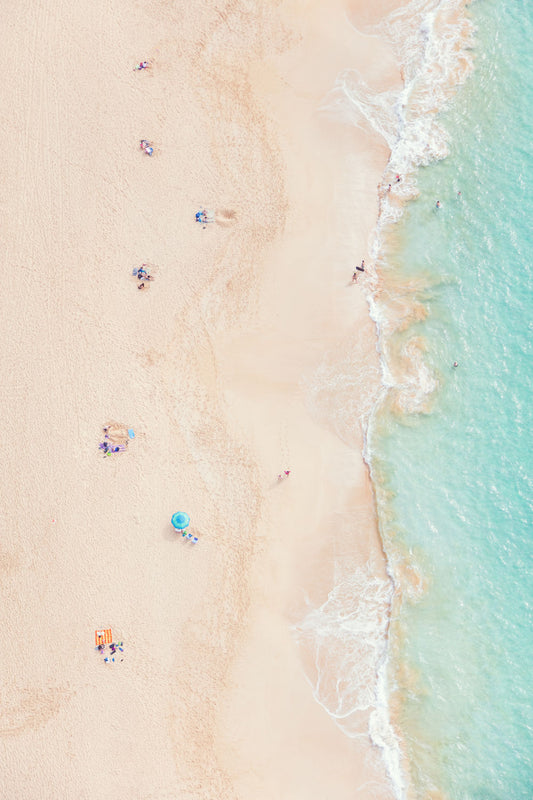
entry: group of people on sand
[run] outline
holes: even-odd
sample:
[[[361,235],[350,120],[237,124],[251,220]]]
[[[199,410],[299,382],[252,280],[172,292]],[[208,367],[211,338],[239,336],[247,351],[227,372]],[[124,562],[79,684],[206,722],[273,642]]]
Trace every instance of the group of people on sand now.
[[[137,286],[138,290],[143,290],[146,288],[147,282],[154,280],[154,278],[151,274],[147,264],[143,264],[139,269],[134,269],[133,274],[137,278],[138,282]]]
[[[143,138],[140,142],[140,147],[143,152],[148,156],[152,156],[154,151],[153,147],[149,141],[144,139]]]
[[[208,223],[214,222],[214,212],[209,212],[204,208],[196,212],[195,217],[195,221],[202,224],[203,227],[205,228]]]
[[[103,427],[104,439],[99,444],[99,449],[102,450],[105,458],[118,453],[127,451],[127,436],[121,437],[114,436],[115,441],[112,441],[109,432],[109,426],[107,425]],[[134,432],[131,428],[128,433],[129,438],[134,438]],[[120,440],[124,438],[124,442]]]
[[[123,642],[121,641],[116,644],[112,642],[109,646],[110,650],[110,655],[104,657],[104,662],[107,663],[115,662],[115,655],[117,655],[117,651],[124,652],[123,646]],[[99,653],[104,654],[106,650],[106,644],[99,644],[96,649]],[[122,661],[125,659],[121,658],[120,660]]]
[[[103,450],[104,454],[104,458],[109,456],[114,453],[123,452],[126,450],[126,445],[121,445],[113,444],[108,441],[106,441],[108,438],[107,434],[106,434],[103,442],[100,442],[99,447],[100,450]]]

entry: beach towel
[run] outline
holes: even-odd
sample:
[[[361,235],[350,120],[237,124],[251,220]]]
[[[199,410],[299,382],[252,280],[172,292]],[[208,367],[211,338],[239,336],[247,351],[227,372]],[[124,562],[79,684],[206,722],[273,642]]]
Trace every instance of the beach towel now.
[[[113,640],[112,637],[112,629],[100,629],[95,631],[95,641],[97,646],[104,644],[111,644]]]

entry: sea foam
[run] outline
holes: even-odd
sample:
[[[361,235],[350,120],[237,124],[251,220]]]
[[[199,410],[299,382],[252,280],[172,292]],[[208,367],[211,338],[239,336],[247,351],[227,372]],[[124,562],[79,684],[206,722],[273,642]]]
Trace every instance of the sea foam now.
[[[363,33],[377,35],[388,40],[400,66],[404,86],[383,92],[374,93],[357,70],[343,69],[321,106],[321,112],[343,124],[376,131],[390,148],[390,159],[383,178],[378,222],[368,249],[374,266],[367,270],[368,299],[371,315],[377,325],[381,366],[381,391],[373,390],[374,405],[364,423],[365,456],[372,465],[371,437],[365,423],[372,427],[376,411],[393,396],[400,414],[428,411],[428,400],[438,388],[438,379],[425,360],[423,339],[407,334],[399,351],[389,348],[393,333],[414,315],[416,290],[405,293],[405,287],[384,289],[381,271],[385,266],[385,241],[391,225],[400,219],[403,203],[417,195],[416,169],[448,155],[447,133],[438,120],[438,114],[472,70],[471,46],[474,28],[464,15],[464,0],[414,0],[391,14],[377,26],[364,28]],[[315,674],[310,677],[315,697],[349,737],[368,735],[380,750],[397,799],[406,797],[406,779],[402,772],[401,744],[389,718],[387,636],[391,604],[396,588],[394,557],[389,564],[391,581],[374,579],[371,570],[351,569],[346,562],[337,564],[336,582],[324,605],[311,609],[294,631],[299,644],[314,653]],[[317,402],[323,394],[315,379],[307,394],[319,417],[324,415],[324,403]],[[327,385],[337,383],[329,371],[322,377]],[[344,418],[341,437],[348,442]],[[386,188],[390,182],[394,187],[390,193]],[[402,179],[395,183],[396,173]]]

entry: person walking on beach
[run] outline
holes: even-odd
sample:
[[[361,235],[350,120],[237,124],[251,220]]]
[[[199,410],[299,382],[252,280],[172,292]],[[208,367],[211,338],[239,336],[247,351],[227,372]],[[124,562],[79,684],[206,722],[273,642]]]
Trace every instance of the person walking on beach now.
[[[352,282],[355,283],[357,282],[357,278],[358,278],[357,272],[359,271],[364,273],[365,271],[365,263],[364,259],[363,259],[360,266],[356,266],[352,278]]]

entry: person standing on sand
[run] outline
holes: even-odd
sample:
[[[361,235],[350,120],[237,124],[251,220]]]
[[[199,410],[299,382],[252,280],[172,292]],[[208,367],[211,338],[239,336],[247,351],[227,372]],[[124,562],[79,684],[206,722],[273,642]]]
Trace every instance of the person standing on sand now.
[[[358,279],[357,271],[363,272],[364,274],[365,270],[365,263],[364,259],[363,259],[360,266],[356,266],[352,277],[352,281],[353,283],[357,283],[357,277]]]

